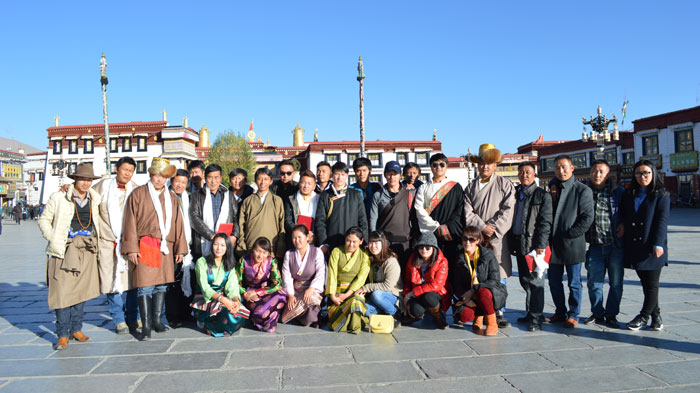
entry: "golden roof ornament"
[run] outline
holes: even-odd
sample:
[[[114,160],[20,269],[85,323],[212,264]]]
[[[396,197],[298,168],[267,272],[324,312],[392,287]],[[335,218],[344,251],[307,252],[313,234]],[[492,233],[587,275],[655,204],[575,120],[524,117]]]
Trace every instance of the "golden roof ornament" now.
[[[247,137],[249,142],[253,142],[255,141],[255,137],[256,135],[254,131],[250,130],[247,134]]]
[[[432,139],[433,141],[437,141],[437,131],[435,128],[433,131],[433,135]]]
[[[314,142],[318,142],[319,141],[318,134],[318,128],[315,129],[314,138]]]
[[[161,121],[166,121],[167,123],[167,113],[164,108],[162,111],[162,118],[163,120]]]
[[[204,123],[203,125],[199,132],[199,147],[210,147],[209,132]]]
[[[304,146],[304,131],[300,126],[298,122],[296,127],[293,131],[293,146],[297,147],[302,146]]]
[[[58,127],[59,125],[59,116],[55,116],[55,127]]]

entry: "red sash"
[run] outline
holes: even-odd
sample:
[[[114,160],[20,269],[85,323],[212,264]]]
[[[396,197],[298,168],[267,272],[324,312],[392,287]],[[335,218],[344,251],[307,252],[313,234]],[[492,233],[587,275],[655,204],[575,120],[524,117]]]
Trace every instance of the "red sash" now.
[[[439,204],[457,183],[453,181],[449,181],[442,186],[434,195],[429,202],[428,206],[425,208],[426,212],[430,215]]]

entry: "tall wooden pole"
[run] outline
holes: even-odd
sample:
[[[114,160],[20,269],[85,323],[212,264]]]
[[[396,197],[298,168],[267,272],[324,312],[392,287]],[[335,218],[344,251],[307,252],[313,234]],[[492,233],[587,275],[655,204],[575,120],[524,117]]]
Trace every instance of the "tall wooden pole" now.
[[[363,70],[363,63],[360,55],[358,63],[358,74],[357,79],[359,83],[360,95],[360,135],[361,149],[360,156],[365,158],[365,140],[364,117],[364,98],[363,81],[365,77]]]
[[[106,60],[104,53],[103,53],[101,58],[100,65],[100,72],[101,78],[100,78],[102,90],[103,110],[104,125],[105,135],[105,148],[106,156],[105,160],[106,170],[106,176],[111,176],[111,166],[110,153],[111,145],[109,133],[108,115],[107,108],[107,101],[106,88],[108,83],[108,79],[106,73],[106,69],[107,65]]]

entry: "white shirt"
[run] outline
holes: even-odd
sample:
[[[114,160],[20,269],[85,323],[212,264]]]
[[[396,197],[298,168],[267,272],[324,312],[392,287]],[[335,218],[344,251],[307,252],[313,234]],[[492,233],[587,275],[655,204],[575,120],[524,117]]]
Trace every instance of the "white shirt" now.
[[[425,209],[425,208],[429,203],[432,198],[440,189],[445,184],[450,181],[446,176],[443,180],[437,183],[431,182],[422,184],[417,191],[414,204],[416,210],[420,231],[423,233],[433,233],[441,224],[430,216]]]

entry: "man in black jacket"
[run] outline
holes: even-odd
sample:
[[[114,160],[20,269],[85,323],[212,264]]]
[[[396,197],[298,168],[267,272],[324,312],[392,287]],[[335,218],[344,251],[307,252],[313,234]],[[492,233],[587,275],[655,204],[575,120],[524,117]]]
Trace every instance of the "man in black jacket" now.
[[[554,316],[544,319],[548,322],[563,322],[567,328],[574,328],[578,323],[582,293],[581,276],[581,265],[585,261],[586,249],[585,234],[592,224],[594,217],[592,191],[588,186],[576,180],[573,174],[575,168],[570,157],[562,154],[555,159],[555,173],[558,183],[558,192],[556,198],[553,198],[553,208],[554,212],[550,245],[552,252],[548,276],[551,294],[556,308]],[[569,309],[567,310],[562,282],[564,269],[566,272],[570,291],[568,301]]]
[[[289,196],[295,194],[298,190],[298,183],[293,180],[295,172],[294,165],[291,160],[283,160],[278,167],[279,180],[275,180],[270,187],[270,191],[281,198],[286,205]]]
[[[334,248],[343,245],[346,230],[353,226],[359,226],[362,230],[365,239],[368,239],[368,223],[363,201],[362,194],[358,191],[347,187],[348,167],[344,162],[336,162],[332,168],[332,186],[320,195],[316,215],[315,225],[316,233],[316,244],[320,246],[326,255]]]
[[[510,233],[511,239],[509,243],[512,254],[516,256],[519,280],[526,294],[526,306],[527,315],[517,320],[522,323],[528,323],[528,330],[533,332],[541,330],[541,324],[543,316],[545,284],[543,274],[539,276],[528,267],[525,256],[533,250],[538,254],[543,254],[549,242],[552,220],[552,208],[551,197],[546,191],[535,184],[535,165],[531,162],[523,162],[518,165],[518,176],[520,183],[515,190],[516,202],[512,226]]]

